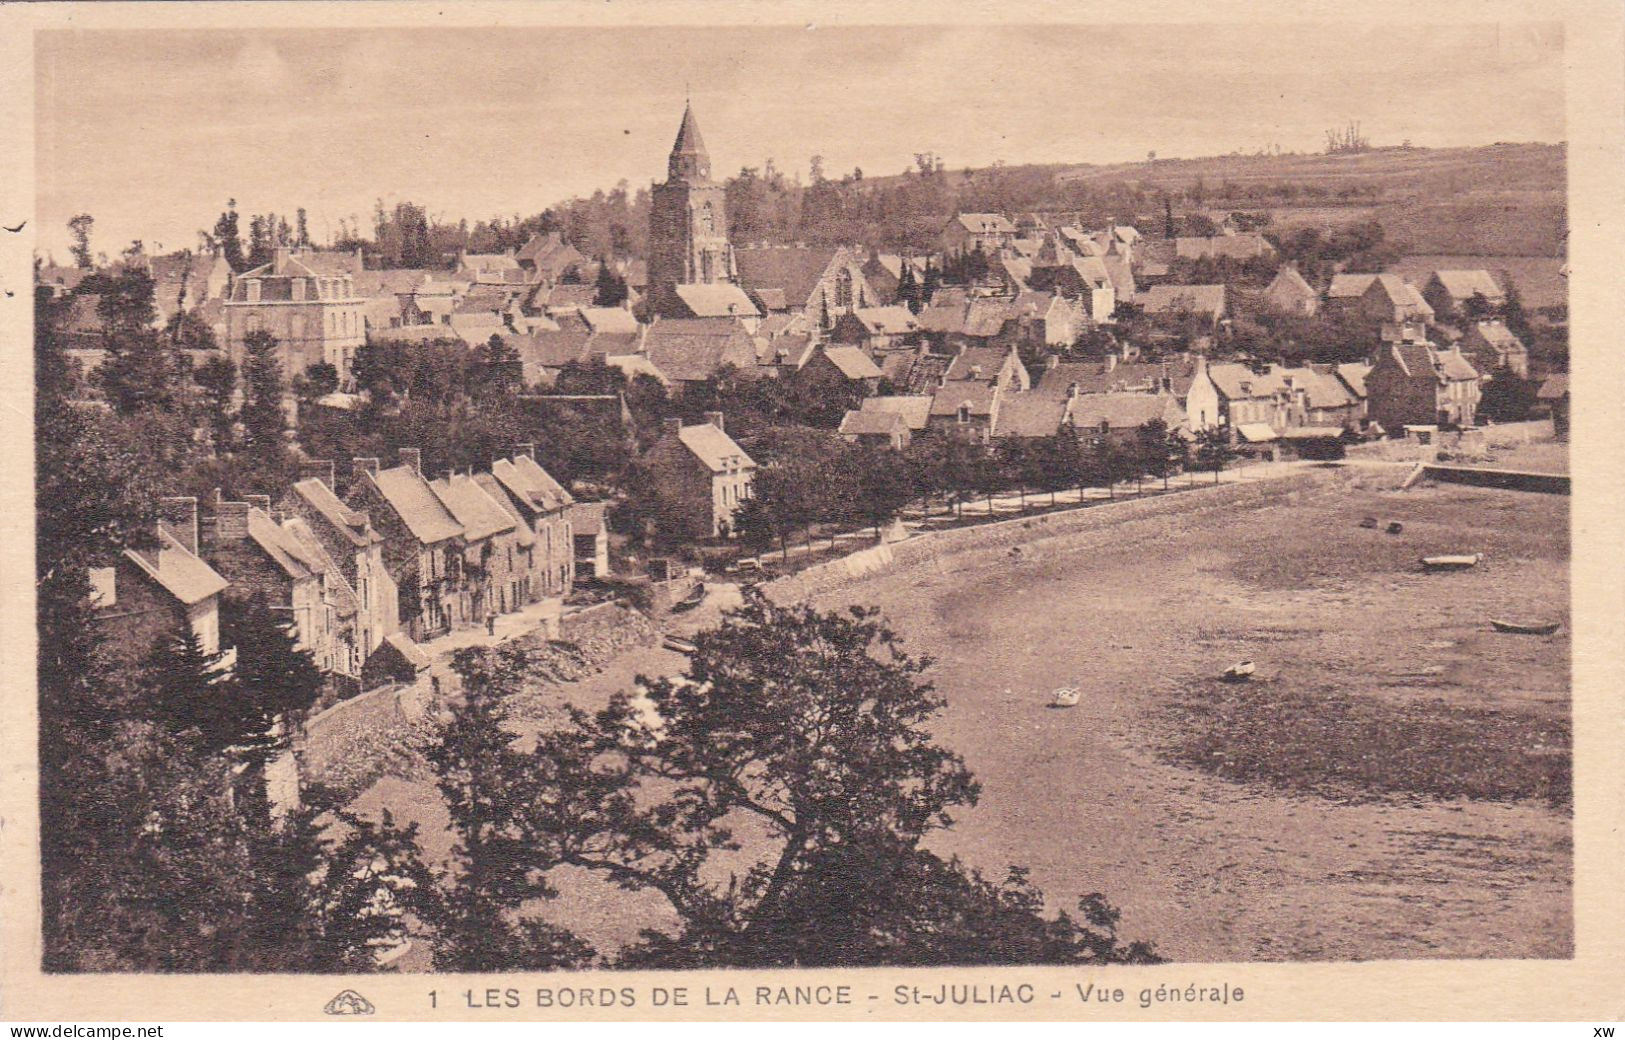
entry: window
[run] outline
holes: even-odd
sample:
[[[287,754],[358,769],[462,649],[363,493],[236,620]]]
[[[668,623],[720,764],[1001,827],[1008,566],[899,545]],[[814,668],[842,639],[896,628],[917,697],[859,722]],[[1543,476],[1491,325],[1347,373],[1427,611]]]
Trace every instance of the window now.
[[[250,279],[245,282],[246,288],[246,297],[248,302],[258,302],[261,298],[261,283],[259,279]]]
[[[852,306],[853,281],[849,270],[844,268],[838,274],[836,282],[836,304],[838,308],[848,308]]]
[[[709,234],[714,233],[715,229],[715,215],[713,206],[711,202],[707,201],[701,209],[699,222],[702,232]]]
[[[957,414],[957,421],[961,424],[966,424],[970,422],[970,406],[967,404],[962,404],[959,408]]]

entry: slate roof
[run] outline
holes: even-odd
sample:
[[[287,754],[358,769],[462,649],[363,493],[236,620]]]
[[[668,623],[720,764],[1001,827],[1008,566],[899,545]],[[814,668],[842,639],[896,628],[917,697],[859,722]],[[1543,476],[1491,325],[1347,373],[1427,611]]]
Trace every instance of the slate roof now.
[[[746,468],[754,468],[756,464],[732,438],[712,423],[707,422],[682,428],[678,433],[678,439],[690,452],[713,472],[725,472],[734,464]]]
[[[320,572],[320,564],[294,538],[272,519],[268,513],[258,508],[250,508],[247,514],[248,537],[277,565],[290,580],[298,581],[311,577]]]
[[[1135,297],[1148,313],[1165,313],[1183,310],[1217,317],[1223,314],[1225,308],[1226,292],[1224,285],[1157,285]]]
[[[605,333],[638,334],[641,328],[634,315],[627,309],[616,307],[583,307],[580,312],[582,318],[594,332]]]
[[[846,411],[837,432],[842,435],[853,436],[880,436],[897,437],[909,431],[907,420],[900,413],[887,411],[869,411],[858,409]]]
[[[431,658],[405,633],[397,631],[386,635],[383,641],[393,649],[410,665],[419,671],[429,668],[432,664]]]
[[[949,417],[957,415],[962,406],[968,405],[972,416],[992,416],[997,407],[1000,390],[985,382],[960,380],[952,382],[936,390],[931,400],[930,413],[933,417]]]
[[[367,515],[344,504],[326,483],[316,478],[308,478],[295,483],[292,490],[313,508],[336,530],[355,547],[363,548],[382,540],[382,536],[372,528]]]
[[[1191,362],[1152,363],[1148,362],[1123,362],[1110,367],[1104,362],[1063,362],[1041,372],[1035,388],[1040,393],[1064,396],[1073,384],[1077,385],[1079,393],[1090,394],[1118,391],[1136,391],[1151,392],[1161,389],[1164,377],[1169,380],[1168,390],[1180,396],[1187,394],[1194,378],[1195,368]]]
[[[519,545],[527,547],[534,545],[536,539],[534,533],[502,484],[490,473],[478,473],[473,475],[473,480],[484,493],[493,501],[514,521],[513,532]]]
[[[1007,394],[1000,403],[995,426],[992,432],[995,437],[1014,437],[1037,438],[1048,437],[1057,433],[1068,416],[1070,402],[1066,397],[1027,392]]]
[[[470,542],[482,540],[513,529],[515,525],[514,517],[486,493],[472,477],[465,474],[441,478],[428,483],[435,495],[463,529],[464,538]]]
[[[784,305],[794,309],[809,305],[813,290],[837,259],[848,259],[844,248],[832,246],[765,246],[737,248],[734,253],[739,285],[753,295],[772,290],[781,290],[784,294]]]
[[[1342,298],[1347,299],[1358,298],[1368,289],[1377,276],[1369,273],[1335,273],[1327,291],[1327,297],[1331,299]]]
[[[1537,394],[1537,398],[1543,400],[1556,400],[1569,396],[1569,380],[1566,372],[1549,376],[1542,384]]]
[[[47,264],[41,266],[36,275],[36,284],[54,286],[70,292],[91,272],[87,269],[74,266]]]
[[[1476,326],[1479,333],[1486,342],[1493,346],[1505,348],[1522,347],[1522,343],[1500,319],[1477,322]]]
[[[368,477],[414,536],[425,546],[462,535],[462,528],[424,479],[409,467],[402,465],[381,471]]]
[[[311,562],[311,570],[322,576],[324,600],[333,607],[340,617],[353,617],[360,609],[359,599],[340,569],[304,518],[294,517],[283,521],[283,530],[304,550]]]
[[[506,336],[508,343],[518,353],[525,368],[529,371],[535,368],[560,368],[573,361],[586,361],[590,351],[588,344],[593,334],[587,329],[562,329],[557,331],[540,331],[532,333]]]
[[[953,359],[946,372],[946,377],[950,382],[974,380],[991,381],[999,374],[1010,354],[1010,350],[996,347],[967,347]],[[973,369],[980,373],[973,375]]]
[[[953,219],[966,230],[975,234],[987,234],[992,233],[1014,235],[1017,231],[1015,226],[1000,213],[960,213]]]
[[[1162,419],[1172,428],[1184,421],[1182,412],[1172,397],[1165,395],[1130,393],[1108,393],[1081,396],[1070,401],[1073,423],[1079,430],[1098,428],[1103,420],[1111,430],[1134,429],[1153,419]]]
[[[694,317],[700,318],[756,316],[759,312],[756,305],[740,287],[731,283],[720,282],[707,284],[679,284],[674,287],[675,293]]]
[[[156,550],[126,550],[124,556],[183,605],[191,606],[223,591],[228,585],[228,581],[201,559],[189,551],[165,531],[158,534],[159,545]]]
[[[508,492],[535,511],[544,512],[566,508],[573,500],[568,492],[529,456],[521,454],[509,459],[496,460],[491,467],[491,473]]]
[[[1358,398],[1365,398],[1367,394],[1365,383],[1365,379],[1371,368],[1370,364],[1360,363],[1345,363],[1336,365],[1336,373]]]
[[[1221,363],[1208,365],[1208,376],[1223,395],[1232,400],[1241,400],[1271,396],[1284,388],[1279,369],[1272,367],[1261,373],[1255,371],[1247,365],[1236,363]]]
[[[704,319],[664,319],[650,326],[645,336],[645,354],[668,381],[701,381],[709,379],[727,362],[746,370],[753,369],[757,362],[755,344],[743,325],[729,318],[708,318]]]
[[[1264,291],[1265,296],[1272,299],[1284,299],[1290,301],[1316,298],[1317,294],[1297,269],[1291,266],[1283,266],[1278,272]]]
[[[895,335],[907,334],[918,330],[919,324],[915,316],[906,306],[898,305],[854,309],[853,314],[870,334]]]
[[[568,513],[573,535],[595,537],[606,529],[606,502],[595,501],[577,503],[571,506]]]
[[[860,411],[877,412],[892,412],[902,415],[909,429],[915,431],[926,429],[930,412],[932,397],[925,395],[889,395],[865,398],[860,405]]]
[[[1450,295],[1457,300],[1464,300],[1479,292],[1491,301],[1504,298],[1504,293],[1489,271],[1480,269],[1472,270],[1435,270],[1433,275]]]
[[[321,277],[351,276],[353,287],[355,279],[364,271],[364,260],[358,251],[314,250],[306,249],[296,255],[296,259],[312,272]]]
[[[1273,253],[1275,248],[1262,235],[1255,233],[1240,233],[1233,235],[1225,235],[1209,237],[1180,237],[1176,239],[1176,249],[1178,257],[1188,259],[1219,258],[1248,259]]]
[[[823,355],[849,380],[858,380],[881,377],[882,373],[869,357],[856,347],[846,346],[824,346]]]

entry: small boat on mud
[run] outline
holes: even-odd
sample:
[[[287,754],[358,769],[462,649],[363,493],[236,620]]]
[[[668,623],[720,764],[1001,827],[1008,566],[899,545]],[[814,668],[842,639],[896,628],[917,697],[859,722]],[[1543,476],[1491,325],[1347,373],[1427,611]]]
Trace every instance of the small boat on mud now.
[[[1049,707],[1064,708],[1076,706],[1081,701],[1081,691],[1077,688],[1060,688],[1055,691]]]
[[[1378,522],[1377,518],[1368,516],[1364,518],[1359,522],[1358,526],[1365,529],[1374,529],[1378,527]]]
[[[670,609],[675,612],[680,612],[690,610],[700,605],[706,597],[707,589],[704,583],[699,583],[684,598],[674,603]]]
[[[1255,672],[1255,665],[1253,661],[1247,660],[1231,665],[1221,673],[1221,680],[1227,682],[1243,682],[1251,678]]]
[[[1483,553],[1473,553],[1471,554],[1453,554],[1430,556],[1421,558],[1422,567],[1429,571],[1443,571],[1468,569],[1476,566],[1482,559]]]
[[[1515,634],[1540,635],[1549,635],[1555,633],[1562,623],[1557,621],[1545,622],[1517,622],[1495,619],[1491,619],[1491,625],[1496,631]]]
[[[685,655],[691,655],[697,651],[694,643],[686,639],[671,635],[667,635],[663,639],[662,645],[666,648]]]
[[[1399,521],[1390,521],[1385,528],[1387,534],[1396,535],[1402,533],[1403,529],[1403,524]]]

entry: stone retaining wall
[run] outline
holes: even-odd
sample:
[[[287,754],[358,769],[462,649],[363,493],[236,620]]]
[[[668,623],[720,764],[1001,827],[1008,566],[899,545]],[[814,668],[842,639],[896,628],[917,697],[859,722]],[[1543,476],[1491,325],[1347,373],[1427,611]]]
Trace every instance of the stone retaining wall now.
[[[1111,530],[1121,524],[1153,520],[1182,524],[1210,510],[1252,508],[1268,503],[1291,503],[1342,478],[1334,468],[1310,468],[1288,476],[1179,491],[1114,502],[1107,502],[1056,512],[925,534],[902,542],[871,548],[841,559],[823,563],[766,584],[762,588],[770,598],[780,603],[804,600],[861,581],[874,574],[901,568],[924,567],[944,568],[958,556],[1005,547],[1025,554],[1076,547],[1056,542]]]

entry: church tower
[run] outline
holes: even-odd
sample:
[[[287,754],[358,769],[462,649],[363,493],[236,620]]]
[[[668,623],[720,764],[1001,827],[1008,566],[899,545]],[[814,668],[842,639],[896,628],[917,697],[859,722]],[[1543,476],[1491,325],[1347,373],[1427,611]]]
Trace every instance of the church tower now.
[[[691,107],[685,106],[681,127],[668,160],[667,181],[652,187],[648,263],[648,307],[653,316],[675,316],[687,313],[675,294],[676,285],[734,283],[736,275],[732,249],[728,241],[724,186],[711,180],[710,162]]]

